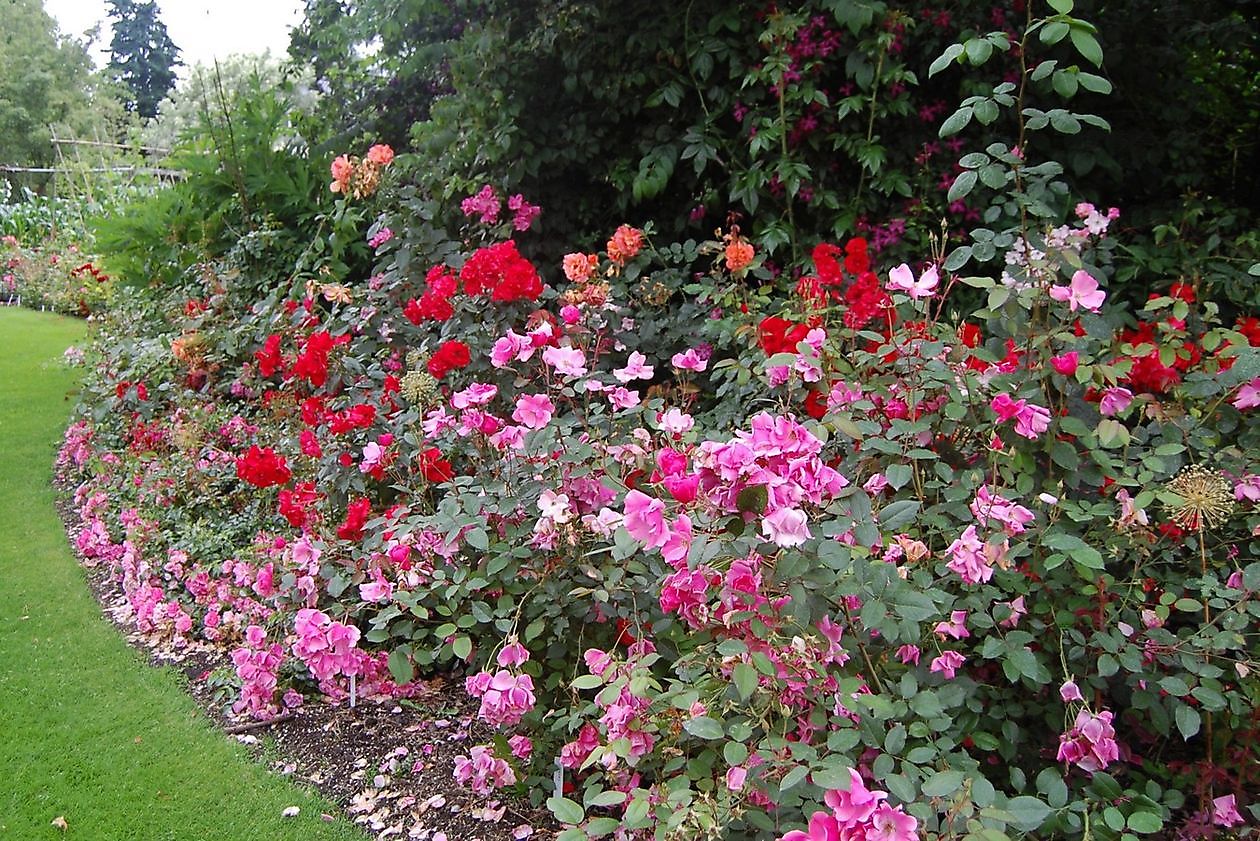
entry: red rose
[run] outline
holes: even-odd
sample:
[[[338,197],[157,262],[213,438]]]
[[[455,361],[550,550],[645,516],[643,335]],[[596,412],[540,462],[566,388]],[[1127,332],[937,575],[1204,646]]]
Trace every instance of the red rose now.
[[[269,447],[264,449],[254,445],[243,455],[236,459],[236,471],[237,477],[256,487],[264,488],[275,485],[284,485],[291,479],[291,473],[283,456],[278,455]]]
[[[448,340],[442,344],[429,360],[427,366],[429,373],[436,379],[441,380],[452,370],[462,369],[470,363],[471,357],[468,346],[459,340]]]
[[[439,483],[449,481],[453,478],[453,468],[450,462],[444,459],[438,448],[434,447],[424,450],[417,458],[417,464],[424,478],[431,483]]]
[[[338,527],[336,531],[339,538],[351,541],[361,540],[364,535],[363,528],[371,513],[371,502],[366,498],[361,498],[350,503],[348,507],[345,519]]]
[[[280,352],[281,336],[274,333],[268,337],[261,350],[255,351],[254,356],[258,363],[259,371],[263,377],[270,377],[282,367],[282,357]]]

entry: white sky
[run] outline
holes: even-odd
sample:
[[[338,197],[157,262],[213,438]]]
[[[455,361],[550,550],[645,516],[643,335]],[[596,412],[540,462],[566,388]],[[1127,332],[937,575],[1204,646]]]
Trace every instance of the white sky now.
[[[302,21],[303,0],[158,0],[160,16],[172,40],[181,51],[180,59],[189,67],[197,63],[208,63],[235,53],[260,53],[268,49],[276,56],[284,56],[287,51],[290,29]],[[99,66],[106,62],[112,33],[104,0],[44,0],[44,8],[58,23],[63,33],[81,38],[85,31],[100,23],[100,35],[92,54]],[[177,68],[181,77],[187,74],[187,67]]]

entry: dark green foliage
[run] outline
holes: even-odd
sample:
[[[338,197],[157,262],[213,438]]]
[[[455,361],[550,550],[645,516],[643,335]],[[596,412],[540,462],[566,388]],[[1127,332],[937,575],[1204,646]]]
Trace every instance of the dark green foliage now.
[[[396,142],[400,117],[413,117],[411,172],[421,192],[448,205],[488,183],[508,194],[519,192],[545,208],[537,237],[523,245],[538,255],[557,246],[596,245],[619,222],[653,219],[664,237],[698,236],[736,221],[781,266],[807,268],[811,244],[860,232],[885,246],[887,261],[922,258],[942,225],[951,244],[963,243],[1000,185],[981,183],[964,202],[955,202],[946,192],[957,174],[958,151],[937,138],[937,128],[960,101],[1020,72],[1019,54],[1003,39],[1024,27],[1024,4],[998,5],[976,0],[945,4],[813,0],[761,7],[711,0],[694,0],[667,10],[653,2],[362,0],[312,0],[293,54],[313,64],[336,109],[347,103],[330,135],[371,135]],[[1095,2],[1078,2],[1073,13],[1096,24],[1105,63],[1097,68],[1076,50],[1074,38],[1034,37],[1027,60],[1060,64],[1028,90],[1026,106],[1096,112],[1110,124],[1111,132],[1083,131],[1070,119],[1030,140],[1029,159],[1061,161],[1074,196],[1122,209],[1126,238],[1145,242],[1121,276],[1134,282],[1133,299],[1167,280],[1164,242],[1154,241],[1153,228],[1180,214],[1187,190],[1234,219],[1232,226],[1182,230],[1208,247],[1244,236],[1256,210],[1260,109],[1255,105],[1260,37],[1256,2]],[[1016,134],[1012,112],[980,112],[960,138],[975,149]],[[974,51],[946,72],[930,75],[927,68],[948,44],[979,38]],[[833,38],[826,52],[801,48]],[[1071,211],[1065,195],[1053,211]],[[1235,288],[1224,275],[1208,282]]]
[[[321,102],[317,133],[327,136],[327,149],[352,145],[355,140],[387,143],[399,149],[406,144],[411,125],[428,117],[430,106],[436,96],[450,93],[446,64],[448,50],[466,26],[457,9],[466,3],[436,3],[429,0],[403,0],[399,3],[354,3],[341,0],[306,0],[305,21],[291,34],[290,55],[299,66],[312,70],[321,90],[327,94]]]
[[[109,71],[132,92],[126,106],[146,118],[156,117],[158,105],[175,84],[174,67],[182,63],[178,60],[179,50],[169,37],[155,0],[109,0],[109,16],[113,21],[113,35]]]

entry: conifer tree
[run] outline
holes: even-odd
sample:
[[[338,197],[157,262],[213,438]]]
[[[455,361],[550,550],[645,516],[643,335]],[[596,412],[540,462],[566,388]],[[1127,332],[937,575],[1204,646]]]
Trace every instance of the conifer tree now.
[[[132,97],[126,106],[146,118],[155,117],[159,103],[174,86],[176,78],[174,67],[180,64],[178,47],[172,42],[160,17],[160,12],[154,0],[109,0],[109,16],[113,21],[113,34],[109,72],[132,92]]]

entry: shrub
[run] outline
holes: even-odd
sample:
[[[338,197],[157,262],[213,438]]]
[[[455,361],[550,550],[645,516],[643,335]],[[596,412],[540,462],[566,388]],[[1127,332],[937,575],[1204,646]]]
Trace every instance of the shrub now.
[[[286,689],[400,698],[420,672],[460,670],[481,719],[501,734],[456,760],[453,778],[483,794],[514,785],[551,809],[567,838],[622,837],[1101,837],[1220,834],[1259,814],[1254,771],[1260,526],[1260,321],[1221,309],[1196,283],[1173,281],[1134,306],[1116,298],[1110,282],[1124,253],[1116,209],[1074,200],[1057,163],[1035,157],[1039,136],[1100,122],[1084,111],[1027,105],[1035,84],[1101,86],[1102,77],[1027,58],[1033,38],[1099,63],[1094,29],[1059,0],[1017,34],[982,35],[945,48],[929,72],[1018,52],[1020,77],[976,89],[944,122],[943,135],[1012,115],[1017,135],[962,156],[945,199],[975,198],[980,220],[963,243],[939,240],[904,264],[866,237],[824,238],[793,273],[777,270],[757,223],[725,226],[712,239],[677,239],[626,223],[547,254],[534,197],[477,183],[451,208],[397,176],[383,147],[334,161],[332,226],[366,225],[374,192],[396,206],[355,239],[373,252],[378,270],[362,285],[318,271],[261,293],[222,268],[122,299],[101,334],[83,420],[70,429],[59,461],[79,485],[80,549],[115,575],[141,628],[179,643],[198,636],[230,646],[242,691],[233,709],[262,719],[301,699]]]

